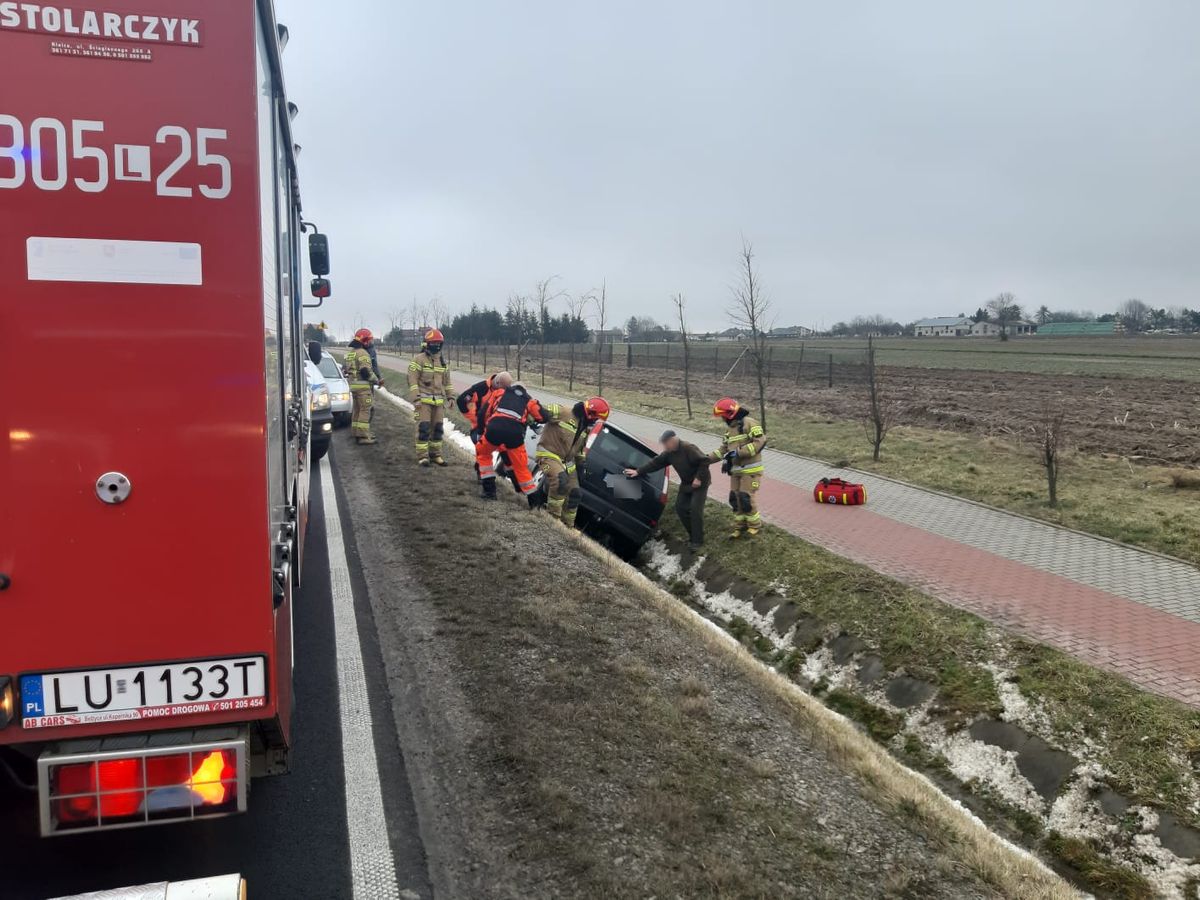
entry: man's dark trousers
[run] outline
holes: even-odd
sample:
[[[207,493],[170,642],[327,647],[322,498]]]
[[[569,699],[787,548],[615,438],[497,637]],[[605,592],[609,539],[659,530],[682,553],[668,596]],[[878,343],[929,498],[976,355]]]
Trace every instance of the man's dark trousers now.
[[[707,495],[708,485],[703,485],[688,491],[678,491],[676,499],[675,510],[685,530],[689,536],[689,542],[694,545],[700,545],[704,543],[704,515]]]

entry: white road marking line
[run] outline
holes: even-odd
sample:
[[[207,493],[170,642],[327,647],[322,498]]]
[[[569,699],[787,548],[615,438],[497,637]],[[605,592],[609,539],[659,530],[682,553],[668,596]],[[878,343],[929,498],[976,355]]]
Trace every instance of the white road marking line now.
[[[353,896],[365,900],[400,900],[382,800],[382,794],[353,595],[337,499],[329,460],[321,465],[321,478],[331,583],[342,734],[342,756],[345,786],[345,803]]]

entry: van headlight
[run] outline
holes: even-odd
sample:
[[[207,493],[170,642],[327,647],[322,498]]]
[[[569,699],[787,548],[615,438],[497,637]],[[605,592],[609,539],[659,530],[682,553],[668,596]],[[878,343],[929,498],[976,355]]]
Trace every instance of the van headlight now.
[[[322,387],[313,393],[311,403],[311,411],[328,410],[331,404],[329,391],[326,387]]]

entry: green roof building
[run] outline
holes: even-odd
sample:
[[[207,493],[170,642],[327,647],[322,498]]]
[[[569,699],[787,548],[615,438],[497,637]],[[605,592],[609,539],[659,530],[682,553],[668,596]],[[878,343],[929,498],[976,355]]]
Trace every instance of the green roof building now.
[[[1037,335],[1042,336],[1110,335],[1116,335],[1123,330],[1118,322],[1058,322],[1056,323],[1048,323],[1038,326]]]

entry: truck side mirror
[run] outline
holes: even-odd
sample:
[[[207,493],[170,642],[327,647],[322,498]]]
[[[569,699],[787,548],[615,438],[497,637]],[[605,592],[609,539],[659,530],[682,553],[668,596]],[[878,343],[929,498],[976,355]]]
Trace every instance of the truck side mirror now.
[[[331,283],[327,278],[319,277],[311,280],[310,288],[312,296],[319,299],[324,299],[331,296]]]
[[[309,246],[310,268],[314,276],[324,276],[330,273],[330,266],[329,245],[327,236],[319,232],[315,232],[309,236],[308,248]]]
[[[308,358],[315,364],[319,366],[322,358],[322,344],[318,341],[309,341],[307,347]]]

